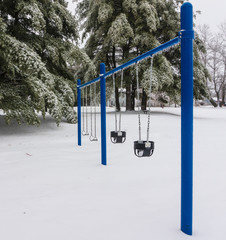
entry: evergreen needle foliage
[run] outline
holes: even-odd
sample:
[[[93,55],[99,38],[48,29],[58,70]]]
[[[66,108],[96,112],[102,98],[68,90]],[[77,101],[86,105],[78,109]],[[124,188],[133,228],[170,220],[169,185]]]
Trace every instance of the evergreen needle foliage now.
[[[101,62],[105,62],[107,66],[108,70],[117,66],[177,36],[180,29],[180,6],[185,1],[167,0],[78,0],[78,13],[80,16],[81,22],[83,22],[84,38],[88,37],[85,48],[86,52],[98,67]],[[180,48],[176,47],[168,52],[154,57],[152,88],[153,91],[177,103],[180,101]],[[194,45],[194,93],[196,98],[200,98],[207,95],[205,80],[205,76],[207,72],[205,68],[201,63],[198,49],[199,40]],[[134,91],[136,87],[135,72],[133,67],[125,71],[125,86],[127,89],[127,109],[132,111],[131,101],[134,101]],[[150,67],[150,60],[139,64],[139,72],[140,84],[147,92],[149,87]]]
[[[32,125],[40,125],[40,120],[37,113],[41,112],[44,118],[47,111],[55,120],[58,125],[63,117],[69,122],[75,122],[75,114],[73,108],[75,101],[76,84],[74,81],[74,72],[72,66],[76,66],[77,70],[82,64],[84,68],[88,66],[90,70],[95,72],[89,57],[75,45],[78,38],[77,22],[67,9],[67,2],[63,0],[1,0],[0,3],[0,102],[0,108],[5,112],[6,120],[9,123],[11,119],[16,119],[19,124],[25,122]]]

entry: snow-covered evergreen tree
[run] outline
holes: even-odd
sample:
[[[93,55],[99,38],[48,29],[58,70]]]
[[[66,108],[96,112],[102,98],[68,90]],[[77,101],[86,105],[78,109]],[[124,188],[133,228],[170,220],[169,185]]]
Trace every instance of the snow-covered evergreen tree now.
[[[30,0],[26,1],[20,0],[2,0],[0,3],[0,30],[1,34],[0,43],[0,109],[4,110],[7,122],[14,118],[20,123],[25,122],[29,124],[39,124],[38,112],[41,112],[44,118],[47,111],[55,118],[57,125],[61,121],[62,117],[66,118],[68,122],[75,122],[75,116],[73,108],[75,101],[75,94],[76,84],[74,80],[74,74],[71,66],[89,66],[93,70],[91,61],[88,56],[75,45],[78,38],[77,22],[67,9],[67,3],[63,0]]]
[[[104,61],[109,69],[113,68],[117,65],[127,61],[177,36],[180,29],[180,17],[179,8],[184,1],[168,0],[99,0],[82,0],[78,6],[78,13],[83,21],[84,37],[88,36],[88,38],[85,49],[87,53],[97,66]],[[179,102],[180,88],[180,48],[176,47],[168,52],[161,55],[155,56],[154,60],[153,79],[153,91],[166,94],[175,102]],[[204,73],[205,69],[199,60],[199,54],[196,50],[194,58],[195,62],[194,66],[195,96],[199,97],[206,94]],[[125,72],[126,85],[127,91],[127,110],[133,109],[133,103],[134,93],[130,90],[136,88],[134,67]],[[148,91],[149,73],[150,60],[140,64],[139,68],[141,82],[141,86]],[[199,47],[195,42],[195,49]]]

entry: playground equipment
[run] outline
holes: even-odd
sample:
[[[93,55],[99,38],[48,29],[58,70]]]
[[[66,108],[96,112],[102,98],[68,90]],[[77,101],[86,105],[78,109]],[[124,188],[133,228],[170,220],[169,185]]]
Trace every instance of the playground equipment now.
[[[87,88],[83,89],[83,110],[82,114],[83,124],[82,123],[83,127],[82,134],[84,136],[89,135],[88,130],[88,111],[87,107],[88,109],[87,96]],[[85,97],[86,99],[86,130],[85,127],[85,108],[84,110],[85,106]],[[85,95],[84,93],[85,91]]]
[[[101,101],[101,164],[107,165],[106,133],[106,78],[144,59],[160,53],[164,50],[168,49],[173,46],[180,43],[181,45],[181,230],[188,235],[192,235],[192,201],[193,195],[192,191],[193,187],[193,41],[194,37],[193,24],[193,9],[191,3],[187,2],[181,6],[181,31],[179,32],[179,36],[149,51],[106,73],[105,70],[105,64],[101,62],[100,69],[100,76],[82,85],[80,80],[77,81],[77,98],[78,108],[77,112],[78,116],[78,145],[81,146],[81,89],[96,82],[100,81]]]
[[[98,141],[97,137],[96,124],[96,82],[94,85],[93,91],[94,91],[92,94],[92,85],[90,85],[90,115],[91,129],[90,138],[89,136],[90,141]],[[93,133],[93,116],[94,118],[94,136]],[[92,110],[93,106],[94,104],[94,114]]]
[[[121,130],[121,109],[120,107],[119,114],[119,129],[117,126],[117,113],[116,102],[116,98],[115,100],[115,131],[111,131],[110,134],[110,138],[112,143],[124,143],[126,139],[126,132]],[[121,71],[121,92],[120,96],[122,97],[123,85],[123,71]],[[114,93],[113,95],[115,96],[116,85],[115,82],[115,74],[113,74],[113,89]]]
[[[97,99],[96,90],[96,83],[95,83],[92,90],[92,85],[90,85],[90,89],[89,93],[90,97],[90,133],[89,135],[88,124],[88,118],[89,120],[88,113],[88,91],[87,86],[84,90],[83,88],[83,102],[82,121],[82,135],[85,136],[90,135],[89,138],[90,141],[98,141],[97,137],[96,116],[96,104],[97,106],[96,97]],[[93,109],[94,107],[94,111],[93,113]],[[86,98],[86,102],[85,100]],[[94,123],[94,127],[93,125]],[[94,134],[93,132],[94,130]]]
[[[151,86],[152,76],[153,60],[154,56],[151,57],[150,73],[149,92],[149,99],[148,103],[149,107],[148,115],[147,130],[147,138],[145,142],[145,140],[141,140],[141,121],[140,116],[141,108],[139,102],[139,80],[138,67],[138,63],[136,63],[136,72],[137,90],[138,110],[138,116],[139,134],[139,139],[138,141],[134,141],[134,152],[137,157],[149,157],[153,154],[154,150],[154,143],[153,141],[149,141],[149,135],[150,123],[151,105]]]

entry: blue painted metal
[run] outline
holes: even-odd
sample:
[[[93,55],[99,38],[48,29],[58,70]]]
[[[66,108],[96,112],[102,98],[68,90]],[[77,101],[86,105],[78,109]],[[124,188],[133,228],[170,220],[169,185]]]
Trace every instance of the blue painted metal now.
[[[81,146],[81,90],[79,86],[81,85],[81,81],[79,78],[77,81],[77,113],[78,129],[78,145]]]
[[[180,43],[180,39],[181,38],[177,37],[173,39],[151,50],[129,61],[119,66],[114,69],[113,69],[106,73],[104,75],[105,78],[109,76],[130,66],[144,59],[149,57],[162,51],[179,43]],[[98,81],[100,81],[100,77],[98,77],[88,82],[81,85],[80,88],[82,88],[89,85],[94,83]]]
[[[100,77],[98,77],[88,82],[81,85],[80,88],[83,88],[87,86],[96,82],[100,81]]]
[[[179,35],[181,39],[181,230],[188,235],[192,235],[192,212],[193,190],[193,41],[194,37],[193,24],[193,8],[191,3],[187,2],[182,5],[181,10],[181,31]]]
[[[101,164],[103,165],[107,165],[107,150],[106,133],[106,81],[104,76],[105,72],[105,65],[106,64],[102,63],[100,65],[100,79],[101,97]]]

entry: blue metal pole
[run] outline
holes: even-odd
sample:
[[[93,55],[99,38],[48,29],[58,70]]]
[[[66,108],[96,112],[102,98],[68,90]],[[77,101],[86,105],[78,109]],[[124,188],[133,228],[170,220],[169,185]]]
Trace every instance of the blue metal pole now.
[[[193,8],[191,3],[187,2],[182,5],[181,10],[181,31],[179,35],[181,39],[181,230],[188,235],[192,235],[192,228],[193,188],[193,41],[194,37],[193,24]]]
[[[78,145],[81,146],[81,90],[79,86],[81,85],[81,81],[79,78],[77,81],[77,116],[78,122],[77,120],[78,124]]]
[[[103,76],[105,73],[105,65],[106,64],[102,63],[100,65],[100,76],[101,94],[101,162],[103,165],[107,165],[107,157],[106,140],[106,84],[105,77]]]

